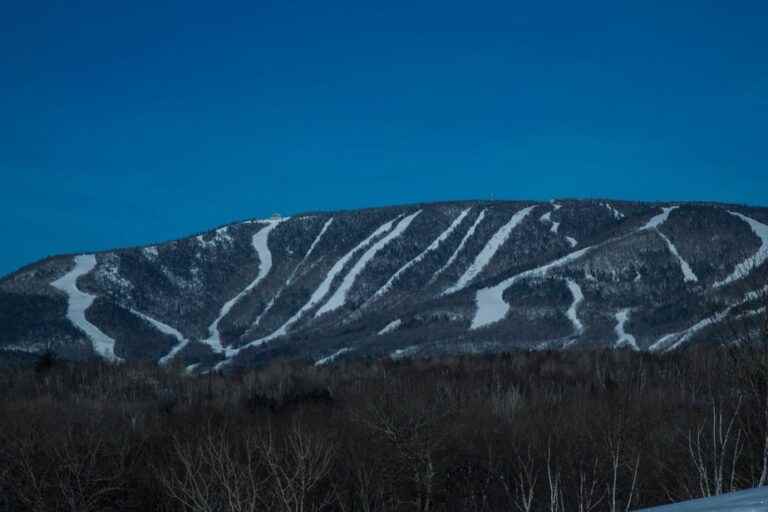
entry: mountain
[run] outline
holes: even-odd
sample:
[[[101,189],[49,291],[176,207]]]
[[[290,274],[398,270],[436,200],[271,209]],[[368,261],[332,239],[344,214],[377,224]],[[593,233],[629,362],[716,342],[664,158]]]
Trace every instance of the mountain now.
[[[400,357],[545,348],[621,347],[662,352],[702,341],[728,341],[763,313],[768,280],[768,208],[698,203],[649,203],[596,200],[554,200],[550,202],[455,202],[308,214],[235,223],[191,237],[155,245],[89,254],[54,256],[28,266],[0,280],[0,352],[38,352],[53,350],[65,358],[102,357],[111,360],[151,359],[165,365],[176,360],[196,370],[258,364],[275,357],[300,357],[323,363],[354,356]]]

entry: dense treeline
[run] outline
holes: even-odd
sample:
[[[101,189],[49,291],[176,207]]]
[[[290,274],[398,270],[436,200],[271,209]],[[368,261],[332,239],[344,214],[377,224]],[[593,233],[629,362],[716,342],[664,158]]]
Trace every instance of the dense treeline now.
[[[664,357],[628,352],[520,352],[491,357],[444,358],[439,360],[349,362],[323,368],[283,362],[235,375],[185,376],[182,369],[162,369],[149,365],[70,364],[45,358],[33,369],[13,369],[0,372],[0,510],[81,511],[105,510],[224,511],[619,511],[759,485],[767,479],[766,437],[768,424],[767,357],[764,350],[701,348]]]

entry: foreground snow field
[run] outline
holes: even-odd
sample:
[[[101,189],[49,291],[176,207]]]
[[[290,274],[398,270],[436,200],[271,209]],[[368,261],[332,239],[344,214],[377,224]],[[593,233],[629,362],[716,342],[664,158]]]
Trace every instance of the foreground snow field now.
[[[735,512],[757,512],[768,511],[768,486],[723,495],[715,497],[698,499],[674,504],[651,508],[644,509],[635,512],[716,512],[724,511]]]

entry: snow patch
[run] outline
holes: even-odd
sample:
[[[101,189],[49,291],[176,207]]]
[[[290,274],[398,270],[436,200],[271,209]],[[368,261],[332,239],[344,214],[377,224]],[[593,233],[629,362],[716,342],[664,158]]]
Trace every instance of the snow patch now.
[[[398,349],[390,353],[389,357],[394,360],[397,360],[405,358],[417,352],[419,346],[410,346],[400,349]]]
[[[91,272],[97,265],[96,257],[92,255],[79,255],[74,258],[75,266],[72,270],[57,280],[51,283],[51,285],[67,294],[68,298],[67,317],[73,324],[84,332],[91,341],[94,351],[103,358],[112,361],[122,361],[114,352],[115,340],[105,334],[97,327],[86,319],[85,313],[95,300],[96,296],[81,291],[77,286],[77,279]]]
[[[445,231],[438,236],[428,247],[417,256],[402,267],[378,290],[375,293],[368,302],[372,301],[385,294],[391,289],[395,281],[407,270],[417,264],[425,258],[427,254],[437,249],[457,228],[468,214],[471,209],[465,209],[460,214]]]
[[[396,319],[388,324],[377,333],[379,336],[388,334],[398,329],[402,324],[402,319]]]
[[[758,512],[764,512],[768,511],[768,487],[761,487],[752,489],[725,494],[718,496],[703,498],[677,503],[656,507],[643,509],[635,512]]]
[[[734,211],[729,211],[730,214],[738,217],[749,225],[752,230],[761,240],[761,246],[756,253],[742,262],[736,265],[734,271],[723,280],[715,283],[714,287],[721,287],[743,278],[764,263],[768,258],[768,226],[756,220]]]
[[[372,245],[361,257],[347,274],[344,278],[341,284],[327,302],[316,312],[315,317],[331,312],[342,307],[346,304],[348,294],[355,282],[357,277],[366,267],[376,254],[404,232],[421,212],[420,210],[402,219],[393,230],[380,240]]]
[[[485,217],[486,209],[483,209],[465,234],[457,248],[446,263],[441,268],[437,270],[428,283],[429,284],[433,283],[438,277],[441,274],[454,262],[469,240],[475,232],[477,227]]]
[[[574,238],[569,236],[565,236],[566,240],[572,248],[576,247],[578,245],[578,241]]]
[[[142,252],[146,258],[152,261],[155,261],[159,256],[159,254],[157,246],[149,246],[144,248],[143,247]]]
[[[609,203],[602,203],[603,206],[606,207],[616,220],[621,220],[625,218],[625,215]]]
[[[629,308],[625,308],[615,313],[615,318],[617,323],[613,331],[617,334],[617,339],[615,343],[615,347],[620,347],[628,344],[633,350],[638,351],[639,349],[635,337],[625,331],[625,326],[630,317],[631,309]]]
[[[328,356],[324,357],[320,359],[315,362],[314,366],[321,366],[332,363],[339,357],[344,354],[352,351],[354,349],[347,347],[338,350],[332,354]]]
[[[476,257],[474,261],[456,283],[443,292],[443,296],[460,291],[469,285],[472,280],[484,270],[498,251],[509,238],[512,232],[530,213],[537,206],[531,206],[522,209],[514,214],[509,221],[498,230],[490,239]]]

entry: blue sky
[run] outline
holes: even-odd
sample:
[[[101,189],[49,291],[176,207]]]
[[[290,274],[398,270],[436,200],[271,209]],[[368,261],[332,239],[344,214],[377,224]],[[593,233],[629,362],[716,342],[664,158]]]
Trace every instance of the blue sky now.
[[[711,200],[765,205],[768,188],[768,3],[759,1],[605,2],[340,2],[15,2],[6,6],[0,24],[0,235],[5,241],[0,256],[0,275],[46,255],[134,245],[178,237],[234,220],[272,214],[466,198],[547,199],[554,197],[604,197],[647,200]]]

